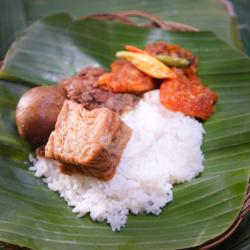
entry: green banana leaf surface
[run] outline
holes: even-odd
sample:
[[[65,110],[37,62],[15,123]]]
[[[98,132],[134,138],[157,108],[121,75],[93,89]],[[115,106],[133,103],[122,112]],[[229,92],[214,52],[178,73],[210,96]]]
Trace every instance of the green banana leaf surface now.
[[[107,0],[103,1],[75,0],[70,1],[66,0],[1,0],[0,17],[0,59],[2,59],[7,49],[16,36],[27,26],[42,17],[59,12],[66,12],[76,17],[87,15],[99,12],[114,12],[134,9],[143,10],[154,14],[166,20],[186,23],[202,30],[211,30],[231,44],[235,44],[233,40],[239,39],[232,34],[232,22],[226,11],[220,2],[216,0],[153,0],[155,1],[147,0],[142,1],[126,0]]]
[[[250,36],[250,27],[249,29],[250,23],[250,1],[246,0],[231,0],[232,3],[237,16],[237,20],[238,22],[237,26],[240,33],[241,40],[244,45],[245,49],[244,50],[250,57],[250,42],[249,44]]]
[[[117,23],[94,20],[73,20],[71,16],[62,13],[44,18],[31,25],[19,36],[9,49],[0,72],[0,78],[4,80],[0,85],[0,150],[1,154],[0,163],[0,240],[35,249],[136,249],[177,249],[198,246],[226,231],[237,217],[244,202],[250,173],[250,61],[248,57],[230,46],[211,32],[183,33],[168,32],[158,29],[143,29]],[[92,222],[89,217],[78,218],[58,195],[50,190],[28,170],[27,156],[31,150],[17,135],[14,118],[16,102],[21,94],[29,87],[42,84],[54,84],[64,78],[74,74],[83,67],[100,65],[107,69],[114,58],[115,51],[122,49],[125,44],[132,44],[140,47],[157,40],[161,40],[180,45],[191,50],[199,59],[199,75],[205,83],[219,94],[216,111],[204,125],[206,132],[202,148],[205,155],[205,171],[197,178],[191,182],[174,186],[174,201],[167,206],[159,216],[145,215],[135,216],[130,214],[126,227],[119,232],[114,232],[104,223]],[[6,80],[14,82],[6,84]]]

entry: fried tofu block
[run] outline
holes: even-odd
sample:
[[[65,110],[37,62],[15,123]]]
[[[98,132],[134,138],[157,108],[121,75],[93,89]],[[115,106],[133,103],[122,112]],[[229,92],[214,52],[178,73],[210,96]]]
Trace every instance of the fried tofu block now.
[[[127,143],[131,135],[131,130],[125,123],[121,121],[118,114],[106,108],[95,109],[91,111],[86,110],[83,105],[67,100],[66,100],[58,117],[55,129],[50,136],[49,140],[45,148],[45,157],[56,160],[63,164],[69,173],[70,169],[74,172],[91,173],[87,175],[98,177],[101,179],[108,179],[103,177],[105,173],[111,169],[115,169],[119,162],[121,154]]]

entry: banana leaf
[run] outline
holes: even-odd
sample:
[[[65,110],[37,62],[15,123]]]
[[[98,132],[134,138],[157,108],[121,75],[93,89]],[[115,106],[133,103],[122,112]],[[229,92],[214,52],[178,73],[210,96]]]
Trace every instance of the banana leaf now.
[[[250,213],[248,213],[243,220],[240,225],[237,229],[230,237],[220,244],[213,249],[214,250],[226,250],[224,249],[231,250],[248,250],[250,245],[249,243],[250,239]]]
[[[157,0],[153,1],[147,0],[143,1],[125,0],[119,0],[115,1],[111,0],[99,1],[75,0],[69,3],[67,0],[45,0],[41,1],[37,0],[23,0],[24,7],[27,11],[26,12],[27,19],[32,22],[44,16],[58,12],[67,12],[76,17],[80,17],[81,16],[99,12],[114,12],[131,9],[137,9],[146,11],[154,14],[166,20],[181,22],[194,26],[202,30],[209,30],[213,31],[221,37],[228,41],[230,43],[232,42],[231,31],[231,21],[229,16],[219,1],[215,0],[187,0],[189,1],[183,0]]]
[[[205,155],[205,171],[192,182],[174,186],[174,201],[166,207],[160,216],[143,215],[137,216],[129,215],[127,226],[121,232],[113,233],[105,223],[92,222],[89,217],[77,218],[57,194],[47,189],[40,179],[35,178],[29,170],[25,161],[30,150],[18,137],[14,127],[13,113],[15,105],[8,102],[7,94],[0,95],[3,104],[0,108],[1,114],[0,141],[1,150],[8,151],[0,157],[0,240],[36,249],[176,249],[198,246],[222,233],[230,227],[238,215],[244,202],[250,174],[250,115],[249,111],[250,97],[250,59],[237,50],[232,48],[211,32],[183,33],[166,32],[159,29],[143,29],[117,23],[94,20],[74,20],[67,14],[57,14],[39,20],[24,31],[13,44],[7,54],[0,72],[0,77],[5,80],[15,80],[17,84],[2,84],[2,88],[9,94],[17,97],[11,98],[15,103],[23,89],[17,90],[18,86],[31,86],[43,84],[55,84],[61,79],[73,74],[83,67],[89,65],[100,65],[107,68],[114,59],[114,52],[123,48],[123,44],[133,44],[141,47],[150,42],[157,40],[163,40],[181,45],[191,50],[200,59],[199,74],[204,82],[220,95],[214,115],[204,125],[206,132],[202,149]]]
[[[20,31],[24,29],[26,26],[26,17],[25,15],[23,2],[18,0],[3,0],[1,1],[0,12],[0,44],[0,59],[2,60],[6,51],[11,43]]]
[[[245,52],[250,56],[250,42],[249,44],[250,36],[250,31],[249,27],[250,23],[250,14],[249,16],[250,10],[250,2],[247,0],[231,0],[231,1],[233,4],[237,17],[238,24],[237,26],[240,33],[240,36],[245,48]]]
[[[234,40],[240,39],[234,35],[231,30],[235,24],[233,23],[220,2],[216,0],[187,0],[154,0],[153,2],[150,0],[139,1],[129,0],[115,0],[96,1],[80,0],[42,0],[1,0],[0,13],[0,42],[0,59],[2,59],[7,49],[16,36],[18,32],[22,32],[23,28],[42,17],[59,12],[67,12],[76,17],[99,12],[114,12],[132,9],[137,9],[147,11],[157,15],[166,20],[181,22],[192,25],[200,29],[213,31],[218,35],[229,43],[234,45]]]

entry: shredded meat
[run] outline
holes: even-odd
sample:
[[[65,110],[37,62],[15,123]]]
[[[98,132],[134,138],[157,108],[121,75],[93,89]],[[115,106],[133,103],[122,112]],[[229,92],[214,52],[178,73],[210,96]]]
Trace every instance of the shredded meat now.
[[[117,94],[107,90],[100,89],[98,85],[98,78],[106,72],[101,68],[87,67],[79,72],[77,75],[64,80],[60,83],[66,91],[68,99],[79,103],[83,104],[86,109],[91,110],[97,108],[106,107],[112,110],[120,113],[125,110],[130,109],[138,102],[139,98],[138,96],[130,94]]]
[[[112,72],[111,73],[107,73],[100,77],[99,79],[99,83],[100,87],[105,88],[117,93],[136,93],[136,94],[151,90],[154,88],[154,82],[152,77],[151,77],[139,70],[135,67],[129,62],[124,60],[120,60],[113,62],[111,65]]]
[[[145,51],[152,55],[161,55],[159,54],[174,56],[172,57],[177,57],[186,58],[192,60],[193,64],[195,62],[197,62],[197,58],[189,51],[188,50],[183,48],[178,45],[169,44],[165,42],[162,41],[158,41],[153,43],[145,45]]]
[[[95,177],[102,180],[108,180],[113,177],[116,167],[120,160],[121,154],[127,143],[131,135],[131,129],[123,122],[121,120],[118,114],[106,108],[101,108],[90,111],[86,110],[82,104],[78,104],[72,101],[66,100],[58,117],[55,129],[50,136],[45,148],[45,157],[56,160],[62,164],[60,168],[65,174],[71,174],[76,172],[82,174]]]

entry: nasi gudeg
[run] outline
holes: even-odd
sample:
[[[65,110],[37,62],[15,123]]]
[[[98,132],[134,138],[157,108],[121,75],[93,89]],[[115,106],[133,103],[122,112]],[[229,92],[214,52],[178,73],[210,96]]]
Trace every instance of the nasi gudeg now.
[[[18,130],[21,136],[35,148],[38,148],[39,155],[59,162],[62,173],[69,175],[76,174],[91,176],[106,181],[110,180],[115,174],[116,168],[119,164],[122,153],[133,131],[119,117],[135,107],[145,92],[159,89],[160,95],[160,101],[163,106],[172,111],[181,112],[186,115],[204,120],[208,119],[215,109],[214,105],[218,97],[216,93],[203,84],[197,74],[197,58],[191,52],[176,45],[171,45],[164,42],[156,42],[147,45],[143,50],[130,45],[125,46],[126,51],[120,51],[116,53],[117,60],[111,64],[111,72],[106,72],[103,68],[87,67],[74,76],[63,80],[57,86],[45,86],[33,88],[23,95],[17,106],[16,119]]]
[[[110,224],[113,231],[120,230],[126,223],[129,213],[135,214],[148,213],[159,215],[165,205],[173,200],[173,193],[172,189],[175,184],[189,181],[202,173],[204,156],[201,149],[204,131],[201,121],[207,120],[214,111],[217,94],[204,85],[197,75],[197,58],[187,50],[175,45],[171,45],[164,42],[157,42],[147,45],[143,50],[131,45],[125,45],[126,51],[120,51],[116,53],[117,60],[112,63],[110,72],[106,71],[100,67],[86,67],[73,76],[63,80],[54,86],[42,86],[34,88],[24,94],[17,105],[16,116],[17,127],[20,135],[35,148],[36,157],[31,160],[30,170],[34,171],[35,176],[42,177],[42,181],[47,184],[48,188],[57,192],[67,203],[78,216],[83,216],[88,213],[91,219],[99,221],[105,221]]]

